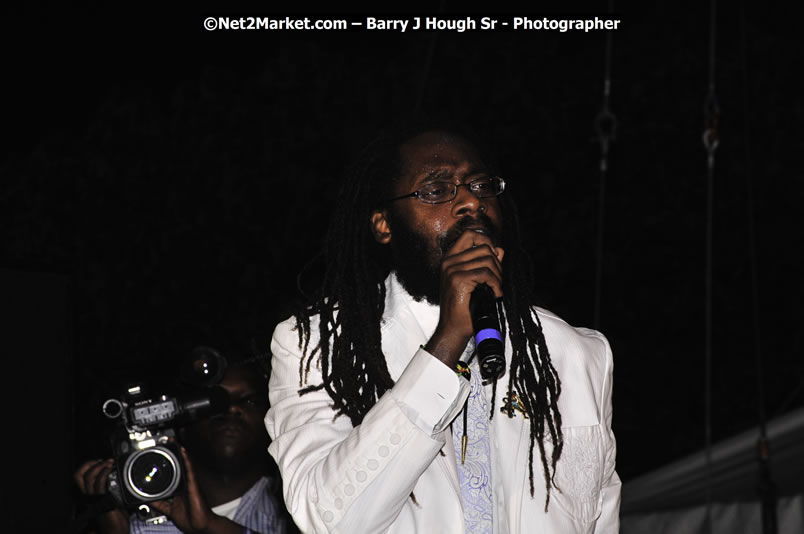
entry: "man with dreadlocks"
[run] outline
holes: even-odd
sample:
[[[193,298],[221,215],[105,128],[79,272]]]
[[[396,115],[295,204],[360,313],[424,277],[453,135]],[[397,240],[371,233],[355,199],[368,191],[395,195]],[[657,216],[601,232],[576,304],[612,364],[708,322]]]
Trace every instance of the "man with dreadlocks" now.
[[[277,327],[272,344],[271,407],[265,421],[273,441],[269,449],[280,467],[288,509],[303,532],[392,533],[568,533],[617,532],[620,482],[615,470],[615,443],[611,428],[612,355],[606,339],[596,331],[571,327],[549,312],[533,307],[533,277],[520,240],[515,207],[503,192],[505,185],[471,143],[458,135],[438,130],[387,138],[370,146],[343,186],[329,230],[323,286],[310,305]],[[482,383],[475,355],[469,300],[478,284],[488,284],[497,298],[505,343],[506,377]]]

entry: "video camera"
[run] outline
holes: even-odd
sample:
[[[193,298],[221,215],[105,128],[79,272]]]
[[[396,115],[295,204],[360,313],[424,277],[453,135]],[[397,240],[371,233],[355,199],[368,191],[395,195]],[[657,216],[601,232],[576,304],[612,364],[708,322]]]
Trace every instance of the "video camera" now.
[[[128,388],[120,399],[108,399],[103,405],[103,413],[111,419],[119,419],[120,423],[111,438],[116,468],[109,476],[108,490],[123,507],[136,509],[143,515],[150,516],[150,508],[145,503],[169,498],[183,486],[185,470],[175,438],[176,428],[228,410],[230,401],[227,391],[219,386],[200,388],[196,393],[180,397],[166,395],[148,396],[143,384],[137,384]]]

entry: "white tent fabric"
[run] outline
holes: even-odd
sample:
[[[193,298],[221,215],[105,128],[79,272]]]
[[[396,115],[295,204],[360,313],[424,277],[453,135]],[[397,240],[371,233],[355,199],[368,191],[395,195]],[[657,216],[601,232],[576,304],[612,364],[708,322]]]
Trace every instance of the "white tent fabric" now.
[[[702,451],[623,484],[620,531],[624,534],[687,534],[704,533],[704,521],[706,513],[707,483],[706,452]],[[753,429],[714,445],[710,451],[711,479],[710,494],[712,505],[710,509],[714,533],[761,533],[760,508],[757,492],[759,476],[757,453],[758,429]],[[777,511],[779,534],[804,534],[804,407],[774,419],[767,426],[770,449],[770,470],[778,498]]]

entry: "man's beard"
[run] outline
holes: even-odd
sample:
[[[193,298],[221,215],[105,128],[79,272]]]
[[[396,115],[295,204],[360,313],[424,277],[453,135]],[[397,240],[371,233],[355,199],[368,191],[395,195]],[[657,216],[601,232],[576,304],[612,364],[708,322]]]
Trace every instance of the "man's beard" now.
[[[393,267],[401,284],[410,295],[417,301],[425,300],[431,304],[438,305],[440,301],[440,269],[442,259],[469,227],[481,228],[495,246],[500,246],[502,242],[501,231],[485,213],[480,213],[475,217],[467,216],[457,221],[449,230],[438,236],[437,246],[418,232],[410,228],[405,221],[390,214],[393,237],[391,244]]]

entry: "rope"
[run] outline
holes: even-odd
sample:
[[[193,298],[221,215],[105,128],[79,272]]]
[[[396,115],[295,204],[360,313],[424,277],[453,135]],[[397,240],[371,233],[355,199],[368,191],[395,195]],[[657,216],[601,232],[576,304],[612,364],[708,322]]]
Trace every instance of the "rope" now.
[[[745,169],[748,229],[748,246],[750,265],[752,304],[752,313],[755,366],[755,374],[757,382],[759,428],[760,434],[757,444],[757,460],[759,464],[759,476],[758,491],[761,503],[762,534],[777,534],[777,524],[775,486],[769,469],[770,457],[770,445],[767,436],[767,420],[764,390],[764,372],[761,353],[761,342],[759,293],[753,188],[751,147],[749,125],[748,71],[747,60],[747,36],[745,14],[745,7],[741,4],[740,12],[743,97],[743,112],[745,116],[743,134],[744,138],[746,162]]]
[[[603,266],[606,182],[610,144],[615,140],[617,123],[616,117],[611,111],[609,106],[611,89],[611,71],[613,39],[613,32],[607,32],[606,39],[604,67],[603,102],[600,110],[595,119],[595,128],[600,146],[600,157],[599,164],[600,176],[599,187],[596,250],[595,290],[593,318],[593,328],[600,329],[600,315],[602,296],[602,278]],[[613,14],[614,6],[614,0],[609,0],[609,14]]]
[[[705,264],[705,429],[706,505],[705,530],[711,534],[712,530],[711,513],[712,466],[711,461],[712,437],[712,304],[713,282],[712,278],[713,266],[713,208],[715,152],[719,144],[718,128],[719,108],[715,90],[716,29],[716,0],[710,0],[709,65],[708,91],[704,105],[705,128],[703,134],[703,142],[707,155],[706,245]]]

